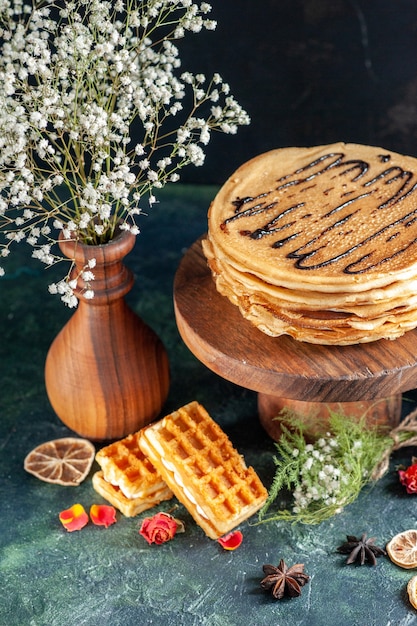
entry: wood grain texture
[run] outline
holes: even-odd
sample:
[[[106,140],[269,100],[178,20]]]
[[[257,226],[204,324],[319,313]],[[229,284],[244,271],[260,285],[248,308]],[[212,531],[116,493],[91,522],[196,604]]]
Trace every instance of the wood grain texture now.
[[[174,298],[177,326],[184,341],[197,358],[213,371],[228,380],[251,390],[275,396],[304,401],[323,402],[351,402],[377,399],[401,393],[417,387],[417,330],[409,332],[395,341],[381,340],[372,343],[349,346],[322,346],[298,342],[287,336],[269,337],[243,318],[238,309],[217,292],[198,239],[190,248],[184,256],[177,271],[174,286]]]
[[[308,426],[305,433],[314,439],[321,431],[323,423],[329,420],[331,412],[342,414],[357,420],[363,420],[368,426],[377,428],[383,431],[390,430],[397,426],[401,418],[402,402],[402,395],[398,394],[375,400],[364,400],[353,402],[311,402],[285,398],[259,393],[258,398],[258,413],[260,422],[268,434],[273,440],[278,441],[282,433],[280,424],[286,420],[280,416],[282,410],[288,409],[298,415]],[[316,428],[316,423],[320,423],[320,429]]]
[[[96,258],[95,279],[92,284],[95,294],[93,299],[88,300],[83,297],[81,280],[78,291],[79,304],[74,314],[55,339],[48,352],[45,367],[45,380],[48,397],[59,418],[70,428],[80,435],[93,440],[107,440],[119,438],[136,431],[157,417],[167,396],[169,387],[169,369],[168,360],[164,346],[153,330],[130,309],[123,298],[133,284],[133,276],[123,263],[123,257],[133,248],[135,237],[125,231],[121,236],[102,246],[85,246],[78,244],[75,252],[76,266],[74,272],[79,272],[89,258]],[[70,258],[74,251],[72,242],[62,242],[61,247]]]

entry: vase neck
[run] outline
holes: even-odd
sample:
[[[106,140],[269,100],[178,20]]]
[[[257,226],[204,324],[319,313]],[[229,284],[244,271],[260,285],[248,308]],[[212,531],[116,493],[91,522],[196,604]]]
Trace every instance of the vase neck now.
[[[101,305],[121,298],[129,292],[134,282],[133,274],[124,264],[123,259],[133,248],[136,238],[129,231],[121,231],[116,237],[106,244],[92,246],[60,238],[59,244],[62,251],[68,258],[74,261],[74,267],[71,273],[71,279],[77,279],[77,286],[74,293],[81,301],[85,301],[93,305]],[[82,275],[84,271],[91,271],[95,278],[89,283],[85,282]],[[88,288],[94,291],[94,298],[87,300],[83,295]],[[95,265],[91,270],[88,263],[95,259]]]

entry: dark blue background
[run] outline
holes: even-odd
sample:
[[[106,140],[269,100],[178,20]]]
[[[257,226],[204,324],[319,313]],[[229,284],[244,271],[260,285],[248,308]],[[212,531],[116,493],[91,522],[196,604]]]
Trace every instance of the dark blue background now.
[[[183,181],[220,184],[244,161],[266,150],[291,145],[305,146],[329,143],[340,140],[381,146],[402,153],[417,156],[417,4],[414,0],[284,0],[213,0],[211,17],[219,22],[216,30],[188,36],[180,43],[184,69],[211,74],[218,71],[230,85],[232,93],[251,115],[251,126],[241,128],[236,136],[215,135],[207,150],[205,167],[184,169]]]

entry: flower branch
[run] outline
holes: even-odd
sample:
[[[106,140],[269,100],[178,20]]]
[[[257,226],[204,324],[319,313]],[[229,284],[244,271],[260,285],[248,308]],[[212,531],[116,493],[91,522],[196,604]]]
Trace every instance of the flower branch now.
[[[41,0],[0,0],[0,37],[2,41],[0,62],[0,256],[7,257],[13,245],[25,241],[33,248],[33,256],[48,266],[62,258],[54,248],[60,232],[83,243],[92,244],[106,243],[114,236],[116,224],[136,235],[140,233],[138,217],[144,213],[143,203],[154,204],[157,190],[180,179],[180,170],[189,165],[202,166],[205,158],[204,150],[213,131],[234,134],[240,125],[249,124],[248,115],[230,94],[230,88],[217,73],[208,81],[204,75],[181,71],[181,59],[174,41],[190,33],[215,29],[216,23],[207,17],[211,10],[209,3],[196,4],[188,0],[118,0],[114,3],[100,0]],[[71,307],[77,303],[69,273],[58,283],[49,287]]]
[[[309,524],[317,524],[340,512],[357,498],[363,487],[380,479],[388,471],[390,457],[393,452],[404,447],[417,445],[417,409],[410,413],[394,428],[388,432],[382,432],[366,422],[364,417],[360,419],[329,411],[329,417],[324,424],[315,419],[310,423],[309,418],[302,418],[288,410],[283,410],[280,415],[282,434],[276,445],[277,453],[274,459],[276,470],[267,500],[259,515],[259,522],[284,520]],[[280,508],[270,514],[269,509],[282,493],[286,489],[292,496],[293,500],[291,508]],[[311,440],[312,426],[318,436]]]

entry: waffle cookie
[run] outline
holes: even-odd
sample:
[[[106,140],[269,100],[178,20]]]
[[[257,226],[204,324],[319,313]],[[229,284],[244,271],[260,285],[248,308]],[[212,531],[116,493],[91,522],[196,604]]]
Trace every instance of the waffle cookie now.
[[[93,486],[103,497],[107,499],[123,513],[127,516],[133,516],[157,504],[163,500],[171,499],[173,494],[151,463],[145,456],[139,446],[139,439],[141,435],[141,430],[101,449],[96,453],[96,460],[101,467],[102,472],[98,472],[93,479]]]
[[[215,539],[229,532],[257,511],[264,503],[267,497],[267,492],[253,468],[246,466],[242,457],[234,448],[226,435],[200,404],[194,401],[168,415],[161,420],[142,429],[139,444],[143,452],[147,456],[178,499],[188,510],[195,520],[210,538]]]
[[[146,497],[127,498],[123,493],[119,487],[113,485],[106,480],[102,471],[97,471],[92,478],[92,483],[95,491],[127,517],[133,517],[144,511],[157,505],[161,501],[169,499],[173,496],[172,492],[166,486],[159,491],[155,491],[150,495]]]

